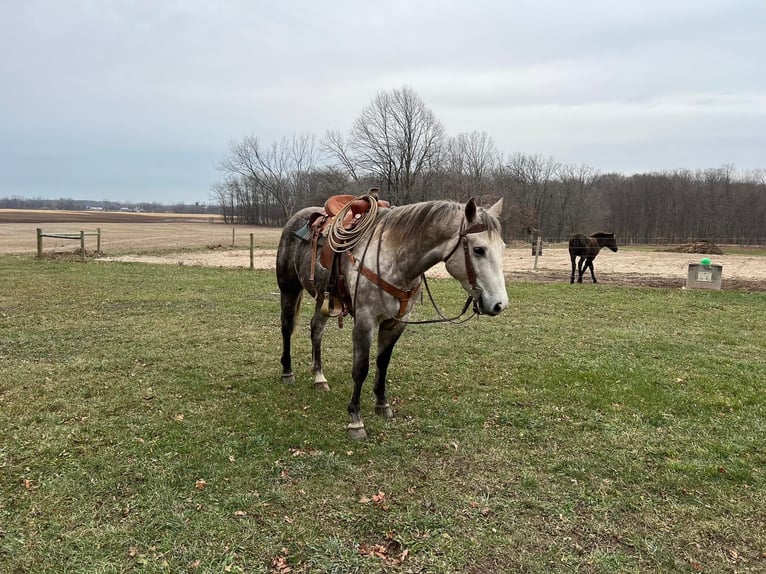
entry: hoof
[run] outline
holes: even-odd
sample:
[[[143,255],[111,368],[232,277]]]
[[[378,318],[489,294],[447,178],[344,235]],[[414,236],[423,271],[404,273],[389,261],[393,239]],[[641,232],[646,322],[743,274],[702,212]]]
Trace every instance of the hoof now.
[[[287,374],[282,374],[282,375],[281,379],[283,384],[294,384],[295,382],[295,377],[293,373],[285,373]]]
[[[348,434],[351,439],[356,441],[367,440],[367,435],[366,431],[362,422],[361,421],[357,423],[350,423],[347,428]]]
[[[394,417],[393,411],[389,404],[381,405],[376,404],[374,408],[375,414],[384,418],[389,419],[393,419]]]
[[[329,384],[326,382],[315,382],[314,385],[314,389],[317,391],[329,391],[330,389]]]
[[[362,441],[367,439],[367,434],[364,428],[357,429],[348,429],[349,438],[356,441]]]

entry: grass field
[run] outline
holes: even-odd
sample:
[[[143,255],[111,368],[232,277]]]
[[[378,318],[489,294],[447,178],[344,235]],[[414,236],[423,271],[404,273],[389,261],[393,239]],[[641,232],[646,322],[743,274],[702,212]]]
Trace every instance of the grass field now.
[[[458,326],[432,325],[409,328],[396,349],[389,374],[394,421],[374,417],[370,384],[365,387],[363,405],[370,441],[352,444],[345,435],[350,387],[350,326],[328,329],[324,356],[331,393],[315,394],[309,373],[308,308],[295,339],[297,385],[279,384],[279,308],[274,277],[267,271],[116,263],[91,264],[2,255],[0,265],[0,572],[721,572],[766,571],[766,446],[766,357],[766,297],[763,293],[510,283],[511,308],[503,315]],[[435,296],[448,310],[459,308],[464,294],[453,281],[434,281]]]

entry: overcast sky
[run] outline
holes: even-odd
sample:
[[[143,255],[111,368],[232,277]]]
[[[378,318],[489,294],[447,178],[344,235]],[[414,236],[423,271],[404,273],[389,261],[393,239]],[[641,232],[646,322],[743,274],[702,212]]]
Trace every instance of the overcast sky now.
[[[549,0],[392,1],[106,0],[0,0],[0,197],[13,196],[195,203],[211,201],[211,185],[222,178],[217,168],[232,142],[252,134],[265,144],[303,132],[321,137],[330,129],[345,133],[378,92],[410,86],[443,124],[448,135],[477,130],[491,135],[499,152],[549,155],[561,162],[588,165],[602,171],[634,172],[715,167],[731,163],[739,170],[766,168],[766,2],[755,0]]]

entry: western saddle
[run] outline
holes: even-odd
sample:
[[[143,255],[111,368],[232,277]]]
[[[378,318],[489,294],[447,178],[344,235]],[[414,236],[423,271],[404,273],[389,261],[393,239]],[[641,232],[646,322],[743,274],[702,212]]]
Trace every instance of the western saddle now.
[[[378,208],[389,208],[391,203],[377,198],[378,188],[370,188],[368,194],[359,196],[347,195],[335,195],[326,200],[323,209],[311,215],[305,226],[296,231],[296,235],[307,241],[311,241],[312,254],[309,280],[314,284],[317,298],[321,297],[322,301],[321,312],[328,316],[337,317],[341,327],[343,317],[349,313],[353,314],[351,297],[339,263],[339,255],[350,250],[371,231],[376,219]],[[330,272],[330,278],[323,291],[316,289],[315,278],[315,267],[318,259],[320,265]]]

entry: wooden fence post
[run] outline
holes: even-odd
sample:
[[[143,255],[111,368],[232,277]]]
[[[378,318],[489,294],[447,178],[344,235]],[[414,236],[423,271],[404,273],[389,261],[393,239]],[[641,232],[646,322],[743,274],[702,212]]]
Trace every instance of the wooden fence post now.
[[[250,232],[250,270],[254,269],[254,234]]]
[[[42,230],[41,228],[37,228],[36,233],[37,231],[37,259],[42,258],[42,247],[43,249],[42,242],[43,244]]]
[[[101,251],[101,229],[99,228],[97,228],[97,253],[100,253]]]
[[[534,267],[534,271],[537,271],[538,261],[538,257],[540,256],[542,248],[542,237],[538,235],[537,239],[535,252]]]
[[[81,230],[80,233],[81,256],[81,262],[85,262],[85,234],[84,230]]]
[[[232,247],[236,246],[235,245],[235,233],[236,229],[234,226],[232,229]]]

